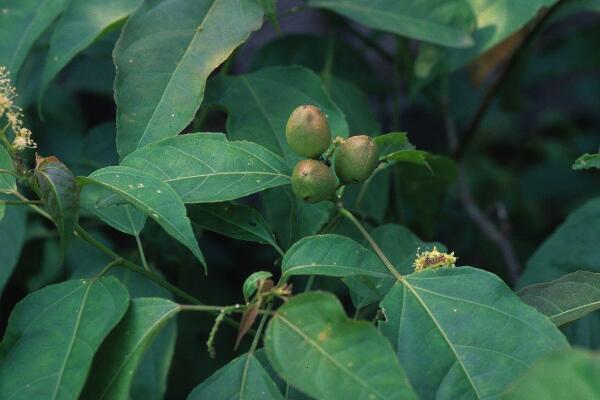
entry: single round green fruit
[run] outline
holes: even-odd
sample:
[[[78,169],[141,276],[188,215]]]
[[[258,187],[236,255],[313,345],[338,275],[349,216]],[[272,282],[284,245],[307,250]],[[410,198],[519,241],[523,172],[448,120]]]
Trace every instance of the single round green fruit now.
[[[379,150],[377,145],[372,138],[366,135],[360,135],[351,137],[343,141],[335,150],[335,171],[341,182],[345,184],[362,182],[371,176],[378,164],[379,160]]]
[[[303,105],[296,108],[291,114],[286,125],[286,138],[289,145],[295,153],[301,156],[312,158],[316,158],[326,151],[331,142],[331,135],[328,123],[327,118],[317,107],[310,105]]]
[[[336,178],[332,170],[322,162],[314,160],[303,160],[298,162],[293,171],[291,181],[292,187],[295,194],[298,198],[310,203],[314,203],[329,199],[336,190],[337,182]]]

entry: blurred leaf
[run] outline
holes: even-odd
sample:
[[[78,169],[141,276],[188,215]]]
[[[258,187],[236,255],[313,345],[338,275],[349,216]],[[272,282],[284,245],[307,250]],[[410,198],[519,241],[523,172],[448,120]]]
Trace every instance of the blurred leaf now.
[[[337,136],[348,137],[348,126],[342,112],[331,100],[327,94],[319,77],[309,70],[299,66],[266,68],[253,73],[232,77],[220,76],[209,83],[207,101],[226,107],[228,112],[227,133],[229,138],[235,140],[246,140],[257,143],[284,157],[289,164],[294,164],[299,158],[287,144],[285,136],[285,125],[290,114],[298,105],[309,104],[317,106],[327,115],[333,138]]]
[[[277,16],[277,4],[278,0],[258,0],[263,8],[265,15],[273,25],[278,32],[280,28],[279,22]]]
[[[274,235],[265,219],[258,211],[251,207],[245,205],[229,203],[214,203],[212,204],[199,204],[189,207],[189,217],[194,225],[237,239],[272,245],[276,250],[278,247]]]
[[[187,398],[187,400],[202,400],[226,398],[232,400],[236,399],[259,400],[283,400],[283,396],[281,395],[272,379],[253,354],[245,354],[230,362],[216,372],[192,391]]]
[[[364,93],[353,83],[344,79],[333,76],[331,78],[329,91],[332,99],[338,106],[344,114],[348,123],[349,129],[353,134],[364,133],[373,136],[379,133],[381,130],[379,123],[371,112],[368,100]]]
[[[0,35],[3,39],[0,43],[0,65],[6,66],[15,80],[22,64],[34,43],[51,24],[56,17],[68,6],[70,0],[45,0],[41,2],[37,0],[0,0]]]
[[[13,191],[17,189],[16,183],[16,179],[10,172],[14,172],[14,168],[11,156],[10,156],[4,146],[0,146],[0,191]]]
[[[123,316],[128,306],[128,295],[124,287],[113,276],[87,280],[73,280],[50,286],[29,295],[14,308],[11,314],[6,332],[0,347],[0,398],[18,400],[56,398],[76,400],[83,387],[91,366],[94,355],[103,340]]]
[[[47,285],[55,282],[60,277],[62,270],[61,268],[63,260],[59,241],[52,238],[44,240],[42,247],[42,251],[41,264],[38,271],[27,279],[25,283],[28,292],[32,292],[40,289]]]
[[[552,281],[528,286],[520,290],[518,293],[522,301],[534,307],[540,312],[547,316],[558,326],[574,321],[591,312],[600,308],[600,273],[596,273],[584,271],[577,271]]]
[[[115,48],[114,57],[117,73],[115,85],[115,100],[117,104],[117,147],[121,157],[152,142],[177,135],[191,122],[202,101],[207,76],[230,55],[234,49],[246,40],[250,33],[262,25],[263,9],[253,0],[203,0],[195,2],[184,0],[150,0],[144,2],[129,19]]]
[[[25,238],[26,220],[26,209],[21,206],[6,206],[4,212],[4,216],[0,221],[0,294],[1,294],[19,260],[24,242]],[[0,194],[0,200],[14,199],[15,198]]]
[[[365,321],[355,321],[347,317],[339,300],[334,295],[323,292],[309,292],[294,297],[278,309],[268,326],[264,341],[266,351],[272,366],[285,380],[311,396],[321,399],[349,399],[353,398],[388,399],[394,398],[412,399],[416,397],[390,345],[374,327]]]
[[[123,159],[122,165],[132,167],[153,175],[171,186],[180,196],[185,203],[201,203],[231,200],[249,195],[271,187],[290,184],[290,169],[281,158],[259,145],[243,141],[226,141],[223,135],[216,134],[197,133],[182,135],[151,144],[132,153]]]
[[[100,36],[125,19],[138,7],[142,0],[72,0],[66,12],[62,15],[53,32],[50,41],[50,46],[44,67],[40,92],[40,99],[43,95],[48,85],[65,66],[80,52],[89,46]]]
[[[577,159],[573,165],[572,169],[577,170],[589,169],[593,168],[600,169],[600,154],[588,154],[586,153]]]
[[[118,156],[116,150],[115,139],[116,129],[115,131],[114,121],[98,124],[87,132],[83,140],[82,151],[75,170],[77,174],[83,175],[87,175],[97,169],[108,166],[118,164]]]
[[[540,357],[557,349],[568,348],[568,344],[562,334],[547,318],[523,303],[518,298],[497,276],[485,271],[469,267],[456,267],[427,270],[409,275],[389,292],[381,304],[386,320],[380,323],[380,329],[393,344],[404,367],[411,383],[422,398],[453,399],[458,397],[479,398],[499,397],[510,383]]]
[[[547,400],[580,399],[595,399],[600,398],[600,384],[597,378],[600,374],[600,358],[597,354],[584,352],[579,350],[568,350],[551,354],[534,363],[533,367],[512,384],[507,392],[502,398],[508,400],[518,400],[541,399]]]
[[[111,191],[156,221],[167,233],[187,247],[206,268],[204,259],[193,233],[190,221],[187,216],[185,206],[176,192],[169,186],[156,178],[141,171],[126,166],[111,166],[96,171],[88,177],[79,177],[82,186],[89,184],[97,184]]]
[[[136,298],[131,301],[129,309],[120,322],[102,344],[94,361],[90,376],[82,394],[83,399],[128,399],[135,372],[140,364],[145,352],[150,346],[153,340],[169,320],[175,316],[179,310],[179,306],[169,300],[157,298]]]
[[[41,194],[41,198],[46,208],[58,230],[61,238],[61,258],[64,256],[69,242],[72,237],[79,218],[79,189],[75,181],[75,178],[71,171],[59,160],[54,156],[43,158],[39,157],[36,161],[35,176]]]
[[[376,2],[365,0],[310,0],[309,4],[312,6],[331,10],[354,20],[368,27],[393,33],[450,47],[467,47],[473,45],[473,39],[470,34],[474,22],[473,13],[467,1],[463,0],[448,1],[444,0],[428,0],[416,2],[404,0],[385,0]]]

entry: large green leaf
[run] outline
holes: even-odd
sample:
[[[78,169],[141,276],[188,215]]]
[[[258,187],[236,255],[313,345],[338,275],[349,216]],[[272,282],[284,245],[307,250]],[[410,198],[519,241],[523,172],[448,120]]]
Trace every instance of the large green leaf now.
[[[390,345],[372,325],[364,321],[354,321],[347,317],[341,304],[334,295],[323,292],[310,292],[292,298],[278,310],[269,323],[265,336],[265,348],[272,366],[286,381],[312,396],[321,399],[411,399],[416,397]]]
[[[515,378],[528,369],[531,364],[546,353],[569,346],[564,337],[549,319],[523,303],[497,276],[485,271],[469,267],[431,269],[407,276],[390,291],[381,304],[386,320],[380,324],[380,329],[393,344],[412,384],[422,398],[452,399],[461,398],[497,398]]]
[[[228,57],[235,48],[247,39],[250,33],[261,26],[263,13],[261,7],[253,0],[202,0],[191,2],[187,0],[146,0],[129,19],[115,48],[114,56],[117,72],[115,87],[115,98],[117,105],[117,146],[121,158],[136,149],[155,141],[177,135],[190,123],[202,102],[206,80],[209,74]]]
[[[522,301],[534,307],[540,312],[547,316],[558,326],[571,322],[584,316],[600,308],[600,273],[596,273],[585,271],[578,271],[549,282],[528,286],[519,291],[518,293]]]
[[[58,22],[50,40],[50,45],[43,71],[40,96],[42,96],[47,86],[66,65],[80,52],[89,46],[100,36],[126,18],[138,7],[142,0],[72,0],[67,10]]]
[[[0,37],[4,38],[0,42],[0,65],[6,66],[13,75],[13,79],[15,79],[22,64],[34,43],[38,38],[51,24],[56,17],[67,7],[69,0],[0,0]]]
[[[236,239],[268,244],[277,249],[278,247],[274,235],[264,217],[255,209],[245,205],[229,203],[215,203],[213,204],[197,204],[190,207],[189,214],[191,221],[198,226]]]
[[[12,273],[18,262],[25,239],[26,217],[26,210],[20,206],[7,206],[4,212],[4,216],[0,221],[0,294],[1,294]],[[14,197],[5,196],[0,194],[0,200],[9,199],[14,199]]]
[[[544,357],[534,364],[532,368],[511,385],[509,389],[502,398],[508,400],[525,400],[536,399],[553,400],[576,399],[600,399],[600,381],[598,377],[600,373],[600,358],[597,354],[576,350],[570,350],[555,353]]]
[[[263,400],[283,400],[283,397],[279,391],[275,383],[254,355],[250,354],[245,354],[230,362],[216,372],[193,390],[186,399],[191,400],[228,399]]]
[[[311,0],[309,5],[330,10],[355,20],[371,28],[390,32],[416,39],[451,47],[467,47],[473,45],[473,38],[469,35],[474,23],[473,12],[467,0],[422,0],[417,2],[408,0]]]
[[[73,173],[60,161],[54,157],[39,159],[35,171],[35,175],[41,196],[43,202],[59,232],[61,239],[61,253],[64,255],[69,242],[72,236],[79,217],[79,189],[76,183]]]
[[[124,317],[103,343],[99,350],[91,372],[92,379],[89,379],[81,396],[86,399],[94,399],[127,400],[135,373],[146,351],[154,339],[169,320],[175,316],[179,310],[179,306],[167,299],[155,298],[138,298],[132,300],[129,308]]]
[[[476,28],[472,34],[476,45],[461,49],[449,49],[427,44],[422,46],[415,64],[415,73],[418,78],[429,78],[435,75],[451,72],[464,65],[495,45],[501,42],[534,18],[542,7],[553,5],[558,0],[530,0],[526,1],[504,0],[465,0],[470,4],[476,20]]]
[[[265,68],[253,73],[232,77],[220,76],[209,84],[207,100],[226,107],[228,112],[227,131],[229,138],[237,140],[246,140],[257,143],[282,156],[291,164],[299,159],[287,144],[285,136],[285,125],[290,114],[298,105],[309,104],[317,106],[327,115],[333,138],[339,136],[346,137],[348,133],[348,126],[342,112],[331,100],[324,88],[321,79],[313,72],[301,66]]]
[[[578,158],[574,163],[572,167],[575,170],[582,170],[589,169],[593,168],[600,169],[600,153],[594,154],[590,154],[586,153]]]
[[[123,159],[122,165],[133,167],[153,175],[171,186],[180,196],[185,203],[201,203],[231,200],[249,195],[271,187],[290,184],[290,169],[281,158],[257,144],[243,141],[237,142],[224,140],[224,135],[201,133],[183,135],[157,142],[136,151]]]
[[[294,244],[286,253],[282,262],[282,274],[286,277],[297,275],[305,275],[309,274],[342,277],[362,275],[386,279],[392,279],[391,274],[373,252],[365,248],[351,239],[339,235],[329,234],[312,236],[303,239]]]
[[[133,168],[122,166],[111,166],[96,171],[88,177],[78,177],[82,184],[97,184],[117,194],[124,200],[145,213],[154,220],[170,235],[182,243],[205,265],[204,259],[193,233],[190,221],[187,216],[185,207],[179,196],[170,186],[151,175]]]
[[[128,305],[128,297],[126,289],[113,276],[88,280],[73,280],[50,286],[29,295],[16,306],[11,314],[6,332],[0,347],[0,398],[16,400],[43,399],[77,399],[88,375],[94,355],[103,340],[124,315]]]
[[[3,170],[7,172],[0,171],[0,192],[5,191],[11,191],[16,190],[16,180],[14,176],[9,173],[14,171],[13,163],[11,158],[4,146],[0,146],[0,170]]]

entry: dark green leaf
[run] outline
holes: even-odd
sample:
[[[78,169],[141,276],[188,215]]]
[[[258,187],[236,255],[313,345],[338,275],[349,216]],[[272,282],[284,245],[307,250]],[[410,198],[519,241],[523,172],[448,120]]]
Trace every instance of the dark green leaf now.
[[[380,154],[380,157],[384,157],[395,152],[403,150],[412,150],[415,148],[410,142],[406,133],[402,132],[391,132],[374,137],[374,141],[378,146]]]
[[[265,271],[257,271],[252,274],[244,281],[243,288],[243,293],[244,299],[248,302],[256,291],[257,291],[259,282],[266,279],[272,277],[272,273]]]
[[[189,208],[189,216],[192,222],[199,227],[213,231],[236,239],[272,245],[276,250],[278,247],[274,235],[265,219],[258,211],[251,207],[244,205],[229,203],[215,203],[213,204],[198,204],[194,205]]]
[[[89,46],[110,28],[126,18],[138,7],[142,0],[72,0],[67,10],[58,22],[50,40],[50,47],[47,55],[42,78],[40,97],[44,94],[46,87],[67,64],[80,52]]]
[[[35,174],[36,179],[44,204],[59,232],[61,239],[61,253],[64,255],[69,242],[72,237],[79,218],[79,189],[76,183],[75,178],[71,171],[60,161],[56,157],[38,158]]]
[[[117,105],[117,145],[119,153],[122,157],[137,149],[155,141],[177,135],[190,123],[202,102],[207,76],[230,55],[235,48],[246,40],[250,33],[262,25],[263,9],[253,0],[203,0],[191,2],[184,0],[150,0],[144,2],[128,21],[116,46],[114,56],[117,72],[115,87],[115,98]]]
[[[123,166],[113,166],[97,170],[88,177],[78,177],[82,185],[97,184],[111,191],[153,219],[169,234],[187,247],[204,266],[206,264],[193,233],[190,221],[187,216],[185,206],[176,192],[168,185],[153,176],[132,168]]]
[[[25,239],[26,217],[26,210],[20,206],[7,206],[4,212],[4,216],[0,221],[0,294],[1,294],[12,273],[18,262]],[[9,199],[14,199],[14,197],[5,196],[0,194],[0,200]]]
[[[405,0],[386,0],[374,2],[367,0],[311,0],[309,4],[315,7],[325,8],[355,20],[371,28],[386,31],[416,39],[422,40],[448,47],[467,47],[473,45],[473,38],[469,35],[474,24],[473,12],[468,1],[462,0],[449,1],[445,0],[428,0],[416,2]]]
[[[576,350],[569,350],[548,355],[540,360],[529,370],[513,384],[502,398],[506,400],[524,400],[537,399],[552,400],[575,399],[600,399],[600,382],[597,378],[600,374],[600,358],[597,354]]]
[[[593,168],[600,169],[600,153],[596,154],[588,154],[586,153],[580,157],[576,160],[572,167],[575,170],[580,170],[589,169]]]
[[[14,172],[13,162],[11,158],[4,146],[0,146],[0,192],[8,192],[16,190],[16,178],[8,172]]]
[[[196,133],[183,135],[157,142],[136,151],[123,159],[122,165],[139,169],[155,176],[172,187],[180,196],[185,203],[200,203],[232,200],[273,187],[290,183],[290,169],[281,158],[259,145],[243,141],[237,142],[225,140],[224,136],[217,134]]]
[[[547,316],[558,326],[574,321],[600,308],[600,273],[596,273],[585,271],[578,271],[549,282],[528,286],[519,291],[518,293],[522,301],[536,308],[538,311]]]
[[[400,150],[381,157],[381,161],[393,161],[403,163],[409,163],[425,167],[431,170],[431,168],[428,163],[427,160],[428,153],[426,151],[416,150]]]
[[[249,400],[283,400],[283,397],[278,390],[276,385],[254,355],[245,354],[230,362],[194,389],[187,398],[187,400],[204,400],[221,399],[240,400],[244,399]]]
[[[17,1],[9,0],[0,0],[0,37],[4,38],[0,42],[0,65],[6,66],[15,79],[22,64],[34,43],[51,24],[56,17],[68,6],[69,0],[21,0]]]
[[[353,83],[344,79],[333,76],[330,79],[330,84],[329,91],[332,99],[344,113],[349,127],[349,131],[355,134],[360,133],[364,133],[373,136],[379,133],[381,130],[379,123],[371,112],[368,99],[362,91]]]
[[[127,400],[134,376],[144,354],[154,339],[169,320],[175,316],[179,310],[179,306],[169,300],[157,298],[138,298],[132,300],[129,309],[121,321],[106,339],[99,350],[94,362],[89,379],[82,394],[84,399],[94,399]]]
[[[380,324],[380,329],[393,344],[412,384],[422,398],[452,399],[461,398],[497,398],[514,379],[530,367],[534,361],[554,350],[568,347],[565,338],[549,319],[523,303],[497,276],[485,271],[469,267],[430,269],[407,276],[390,291],[381,304],[386,320]]]
[[[114,276],[88,280],[73,280],[50,286],[29,295],[17,305],[11,314],[6,332],[0,347],[0,398],[16,400],[45,399],[77,399],[88,375],[94,355],[103,340],[122,317],[127,309],[128,299],[127,292]]]
[[[269,323],[265,337],[265,348],[272,366],[286,381],[310,395],[319,399],[417,399],[390,345],[372,325],[364,321],[354,321],[347,317],[341,304],[334,295],[322,292],[310,292],[292,298],[278,310]]]
[[[293,165],[299,158],[286,143],[285,126],[290,113],[299,105],[310,104],[317,106],[327,115],[332,137],[348,135],[348,126],[342,112],[331,100],[324,88],[321,80],[314,72],[302,67],[292,66],[266,68],[253,73],[232,77],[219,77],[211,82],[209,89],[211,102],[225,106],[228,112],[227,129],[228,137],[237,140],[246,140],[257,143],[284,157],[288,163]]]

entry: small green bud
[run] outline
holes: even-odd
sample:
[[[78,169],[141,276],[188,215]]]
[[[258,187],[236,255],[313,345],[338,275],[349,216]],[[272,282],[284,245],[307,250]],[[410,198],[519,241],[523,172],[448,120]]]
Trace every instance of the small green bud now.
[[[378,164],[379,160],[379,150],[377,145],[370,136],[363,135],[351,137],[343,141],[335,150],[335,170],[337,175],[341,182],[345,184],[362,182],[371,176]]]
[[[315,203],[329,199],[336,190],[337,182],[336,178],[332,170],[322,162],[314,160],[303,160],[298,162],[293,171],[291,180],[293,191],[298,198],[310,203]]]
[[[316,158],[326,151],[331,142],[331,135],[328,123],[327,118],[317,107],[310,105],[303,105],[296,108],[291,114],[286,125],[286,138],[289,145],[295,153],[301,156],[312,158]]]

